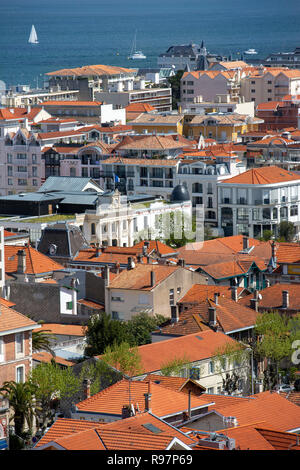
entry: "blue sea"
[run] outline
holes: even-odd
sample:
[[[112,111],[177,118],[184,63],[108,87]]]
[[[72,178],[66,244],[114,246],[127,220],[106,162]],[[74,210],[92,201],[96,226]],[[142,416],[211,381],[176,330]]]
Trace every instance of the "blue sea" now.
[[[134,0],[0,0],[0,78],[7,86],[19,84],[43,85],[44,73],[62,68],[96,64],[119,65],[127,67],[152,67],[157,65],[157,56],[173,44],[200,43],[203,39],[209,52],[230,55],[237,59],[243,51],[249,48],[255,48],[258,52],[258,58],[264,58],[269,52],[291,51],[300,44],[300,0]],[[128,60],[135,31],[137,31],[137,48],[142,50],[147,56],[147,60],[133,61]],[[32,24],[34,24],[38,35],[39,45],[27,44]]]

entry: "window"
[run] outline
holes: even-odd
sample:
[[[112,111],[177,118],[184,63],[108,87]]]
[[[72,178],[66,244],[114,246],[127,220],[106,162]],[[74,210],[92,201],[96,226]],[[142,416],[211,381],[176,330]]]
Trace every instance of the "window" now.
[[[139,304],[149,304],[149,296],[146,294],[140,294],[139,297]]]
[[[124,302],[124,299],[119,296],[112,296],[111,299],[113,301]]]
[[[215,369],[214,366],[214,362],[212,361],[210,361],[208,366],[208,370],[209,374],[213,374]]]
[[[38,186],[38,183],[36,179],[33,179],[32,182],[33,186]]]
[[[19,357],[24,355],[24,333],[17,333],[15,336],[15,345],[16,357]]]
[[[16,382],[19,383],[23,383],[25,380],[24,366],[23,365],[21,366],[16,367]]]
[[[211,388],[207,388],[207,393],[210,394],[214,394],[214,387],[209,387]]]
[[[272,92],[272,89],[268,89],[267,92],[270,93]]]
[[[181,291],[181,287],[177,287],[177,295],[180,295]]]
[[[187,92],[187,94],[192,94],[195,92],[191,89],[188,89]]]
[[[174,289],[170,289],[169,292],[169,299],[170,305],[174,305]]]
[[[7,161],[8,163],[12,163],[12,156],[13,158],[12,154],[7,154]]]
[[[7,168],[8,176],[13,176],[13,167],[12,166],[8,166]]]
[[[66,309],[68,310],[72,310],[73,306],[73,302],[72,301],[68,301],[67,303],[66,301]]]
[[[38,167],[34,166],[32,168],[32,176],[35,177],[37,176],[37,168]]]
[[[27,155],[26,154],[18,153],[17,155],[17,159],[21,160],[26,159],[27,159]]]
[[[187,85],[194,85],[194,82],[192,81],[187,81]]]
[[[18,166],[17,169],[18,172],[27,172],[27,167],[25,166]]]
[[[91,235],[95,235],[96,232],[95,227],[95,223],[92,223],[91,226]]]
[[[270,80],[266,83],[271,84],[272,84],[272,81]]]
[[[36,154],[32,154],[32,163],[37,163],[37,155]]]
[[[294,206],[291,206],[290,210],[290,214],[291,216],[295,216],[298,215],[298,206],[296,205],[292,205]]]
[[[18,185],[25,186],[27,185],[27,179],[18,179]]]
[[[254,81],[250,81],[252,82],[250,83],[255,85],[256,82]]]
[[[190,379],[197,380],[201,379],[200,378],[200,368],[198,367],[192,367],[189,372],[189,375]]]
[[[255,89],[251,89],[251,93],[255,93]]]

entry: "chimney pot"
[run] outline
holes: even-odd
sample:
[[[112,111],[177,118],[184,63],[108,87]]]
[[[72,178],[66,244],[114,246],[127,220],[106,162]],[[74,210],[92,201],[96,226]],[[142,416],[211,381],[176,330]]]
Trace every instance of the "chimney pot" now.
[[[150,273],[151,279],[151,287],[154,287],[155,283],[155,273],[152,269]]]
[[[232,301],[233,299],[236,303],[238,299],[237,292],[237,288],[236,286],[232,286],[231,289],[231,295]]]
[[[282,293],[282,308],[287,309],[289,308],[289,291],[285,290],[283,290]]]
[[[209,307],[208,312],[209,310],[209,325],[211,326],[215,326],[216,324],[216,308],[214,307]]]

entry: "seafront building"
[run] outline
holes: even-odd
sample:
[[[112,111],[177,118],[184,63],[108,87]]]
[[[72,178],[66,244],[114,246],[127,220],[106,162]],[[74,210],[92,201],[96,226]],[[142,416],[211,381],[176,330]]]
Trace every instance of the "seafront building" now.
[[[266,230],[271,231],[275,237],[279,236],[278,229],[280,222],[285,221],[289,221],[294,224],[296,232],[295,237],[299,240],[299,226],[300,218],[298,209],[300,197],[300,176],[295,172],[286,170],[273,166],[252,169],[218,184],[218,220],[219,228],[224,230],[224,235],[228,236],[242,234],[254,238],[262,237]]]

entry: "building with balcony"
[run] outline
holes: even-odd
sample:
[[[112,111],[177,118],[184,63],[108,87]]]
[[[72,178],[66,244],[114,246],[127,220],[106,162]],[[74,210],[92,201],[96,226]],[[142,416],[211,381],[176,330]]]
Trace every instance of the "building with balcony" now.
[[[258,130],[258,125],[264,121],[256,117],[252,117],[248,115],[244,115],[236,113],[229,113],[225,114],[219,113],[210,113],[212,114],[200,115],[185,115],[184,126],[184,135],[190,138],[199,139],[201,135],[205,138],[209,138],[214,139],[218,142],[241,142],[242,138],[241,136],[246,132]]]
[[[254,101],[256,106],[262,103],[280,101],[287,95],[297,95],[300,91],[300,70],[296,69],[293,70],[282,67],[265,67],[261,66],[251,70],[241,78],[240,87],[240,95],[247,101]]]
[[[92,65],[68,69],[64,69],[52,72],[46,74],[49,81],[49,88],[57,88],[63,91],[71,92],[74,90],[79,90],[78,100],[85,100],[92,101],[97,100],[96,93],[102,91],[116,91],[121,88],[132,89],[134,78],[136,75],[136,70],[113,66],[101,65]]]
[[[280,131],[286,128],[299,128],[300,120],[300,95],[286,95],[281,101],[267,102],[259,104],[256,109],[256,115],[265,121],[258,128],[263,131],[274,130]]]
[[[30,131],[27,128],[23,127],[14,132],[8,132],[4,138],[0,140],[0,165],[1,163],[0,191],[1,195],[9,195],[22,192],[27,192],[39,188],[44,177],[44,163],[41,157],[41,151],[42,147],[38,139],[36,134]]]
[[[300,221],[299,212],[300,190],[300,175],[294,172],[285,170],[275,166],[270,166],[252,169],[218,184],[218,218],[219,228],[224,230],[224,236],[243,234],[252,238],[262,237],[265,230],[269,230],[273,232],[275,236],[278,236],[278,225],[283,221],[290,221],[296,226],[296,238],[299,239],[299,225]]]

